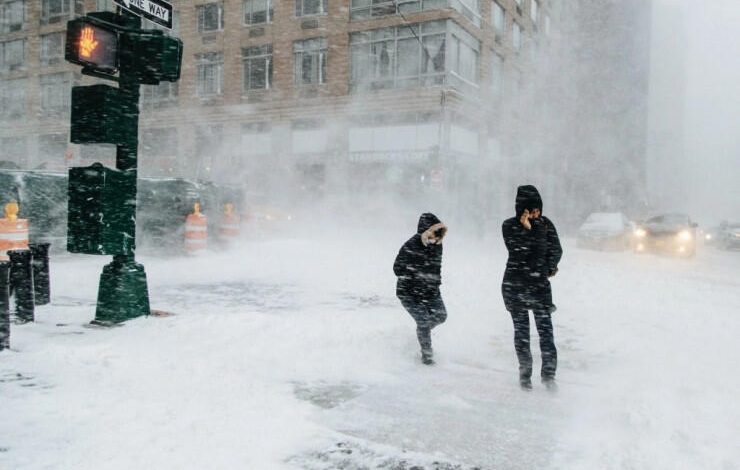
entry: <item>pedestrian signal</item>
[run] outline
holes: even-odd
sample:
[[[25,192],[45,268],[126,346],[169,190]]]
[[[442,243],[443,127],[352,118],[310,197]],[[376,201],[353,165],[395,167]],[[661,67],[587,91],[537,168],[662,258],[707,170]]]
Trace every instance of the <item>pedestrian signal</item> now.
[[[115,29],[106,27],[104,23],[95,21],[89,17],[69,21],[68,24],[65,57],[67,61],[78,64],[102,73],[115,74],[118,68],[118,33]]]

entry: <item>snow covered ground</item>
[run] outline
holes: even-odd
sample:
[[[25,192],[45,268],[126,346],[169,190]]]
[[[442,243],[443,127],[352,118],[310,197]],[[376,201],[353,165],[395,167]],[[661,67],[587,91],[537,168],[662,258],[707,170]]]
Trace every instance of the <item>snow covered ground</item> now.
[[[97,329],[86,326],[93,317],[98,277],[107,257],[59,256],[52,259],[53,304],[37,309],[37,323],[12,326],[12,350],[0,353],[0,469],[398,469],[739,469],[740,377],[736,360],[740,353],[740,254],[702,250],[694,260],[583,251],[567,241],[559,275],[553,281],[556,305],[555,336],[559,352],[558,391],[550,394],[537,382],[532,393],[519,390],[511,321],[502,303],[499,286],[506,257],[499,239],[484,242],[448,237],[445,247],[443,295],[449,311],[448,322],[433,332],[437,365],[430,368],[420,364],[413,323],[394,297],[393,257],[408,234],[336,233],[305,239],[252,240],[241,250],[190,259],[141,258],[148,272],[152,308],[175,312],[175,316],[139,318],[117,328]]]

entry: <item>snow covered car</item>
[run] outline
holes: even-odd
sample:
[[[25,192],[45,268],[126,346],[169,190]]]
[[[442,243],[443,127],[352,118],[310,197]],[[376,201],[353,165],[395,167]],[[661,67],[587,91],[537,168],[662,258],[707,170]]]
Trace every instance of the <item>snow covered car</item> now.
[[[727,250],[740,249],[740,223],[727,223],[721,225],[716,236],[715,245],[720,248]]]
[[[624,250],[629,248],[631,234],[633,230],[633,224],[621,213],[617,212],[611,213],[600,212],[590,214],[584,223],[579,229],[577,235],[577,247],[601,250]]]
[[[664,214],[652,218],[638,225],[634,233],[634,251],[639,253],[644,252],[658,252],[687,257],[693,257],[696,252],[697,225],[686,214]]]

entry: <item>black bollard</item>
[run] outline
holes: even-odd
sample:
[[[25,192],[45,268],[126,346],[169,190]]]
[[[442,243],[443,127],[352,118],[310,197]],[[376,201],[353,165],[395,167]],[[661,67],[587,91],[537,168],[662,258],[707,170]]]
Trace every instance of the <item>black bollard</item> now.
[[[49,262],[49,243],[35,243],[29,245],[32,257],[34,296],[35,305],[45,305],[50,303],[50,285]]]
[[[10,263],[5,261],[0,261],[0,351],[1,351],[10,347],[9,337],[10,339],[10,313],[9,309],[10,305],[9,298],[9,279]]]
[[[10,259],[10,283],[15,299],[16,308],[15,312],[16,318],[22,322],[30,322],[34,321],[34,298],[33,279],[32,256],[30,250],[13,250],[7,252]]]

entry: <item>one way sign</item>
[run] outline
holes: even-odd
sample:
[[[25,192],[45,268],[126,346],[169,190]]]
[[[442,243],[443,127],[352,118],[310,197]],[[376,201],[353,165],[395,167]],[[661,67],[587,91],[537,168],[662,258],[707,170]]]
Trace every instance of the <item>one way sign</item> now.
[[[172,30],[172,15],[173,9],[172,5],[162,0],[112,0],[118,5],[125,8],[135,14],[143,17],[168,29]]]

